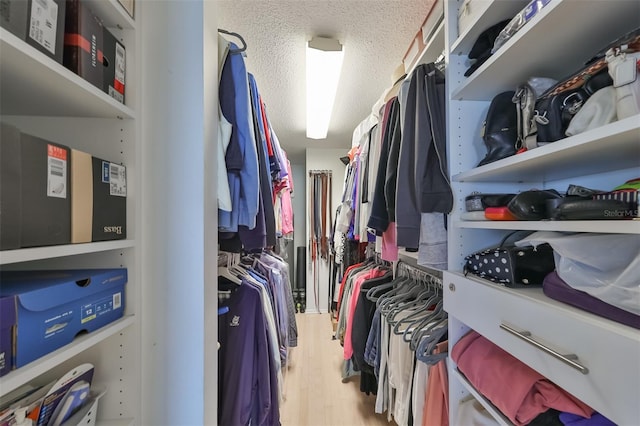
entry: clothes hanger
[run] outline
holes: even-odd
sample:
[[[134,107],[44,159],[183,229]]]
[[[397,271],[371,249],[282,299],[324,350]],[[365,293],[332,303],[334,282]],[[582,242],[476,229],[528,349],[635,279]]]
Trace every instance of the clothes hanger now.
[[[435,301],[437,301],[436,309],[433,311],[421,310],[422,316],[414,319],[403,331],[400,331],[400,325],[394,327],[394,331],[397,330],[396,334],[402,334],[404,342],[410,343],[415,334],[421,332],[426,327],[438,320],[437,314],[433,312],[437,310],[439,305],[443,303],[442,299],[437,296],[433,296],[433,301],[429,301],[430,306]]]
[[[387,303],[381,307],[381,312],[388,315],[391,311],[400,307],[404,306],[403,303],[415,300],[415,297],[422,292],[422,287],[413,280],[409,279],[409,284],[405,286],[405,291],[399,293],[391,297]]]
[[[395,296],[402,292],[406,291],[407,287],[411,282],[410,278],[406,277],[399,277],[392,281],[395,287],[379,298],[376,303],[376,307],[381,310],[386,307],[386,305],[392,301]]]
[[[425,338],[429,339],[434,332],[440,325],[444,324],[446,329],[448,318],[448,314],[442,309],[443,305],[443,299],[441,299],[436,306],[432,314],[428,317],[424,319],[422,323],[417,326],[417,332],[412,337],[410,341],[410,348],[415,351],[419,345],[420,342]]]
[[[429,315],[433,312],[428,310],[428,307],[432,305],[433,303],[437,303],[438,297],[436,293],[430,291],[427,293],[425,292],[421,299],[416,301],[415,303],[409,305],[404,308],[406,310],[414,310],[416,311],[397,321],[394,321],[395,324],[404,324],[409,323],[414,325],[418,323],[423,320],[426,315]],[[391,319],[391,320],[395,320],[395,313]]]
[[[243,46],[237,49],[230,49],[229,52],[231,54],[236,54],[244,52],[247,48],[247,45],[243,37],[237,33],[228,31],[223,29],[218,29],[218,32],[225,34],[230,35],[239,39]]]
[[[218,277],[222,277],[234,283],[235,284],[240,285],[242,284],[242,280],[237,276],[232,273],[229,268],[223,267],[218,267]]]
[[[386,290],[394,287],[394,285],[393,281],[391,282],[372,287],[367,291],[366,296],[369,301],[375,302],[382,296],[377,296],[377,294]]]
[[[447,351],[439,354],[432,354],[433,350],[439,342],[443,336],[447,333],[448,329],[446,325],[446,321],[444,321],[444,326],[436,329],[428,336],[420,340],[415,351],[417,360],[432,365],[447,357]]]

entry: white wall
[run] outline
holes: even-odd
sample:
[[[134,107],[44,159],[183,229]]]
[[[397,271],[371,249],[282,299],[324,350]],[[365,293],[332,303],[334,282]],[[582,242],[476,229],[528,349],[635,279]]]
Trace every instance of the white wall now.
[[[141,102],[137,119],[141,121],[142,156],[142,279],[143,283],[142,318],[142,419],[136,423],[146,425],[195,425],[216,424],[216,320],[215,276],[204,270],[215,263],[217,218],[211,207],[215,202],[215,182],[211,179],[216,150],[211,148],[216,131],[217,93],[214,88],[217,74],[217,43],[212,38],[215,34],[215,19],[207,20],[214,11],[201,1],[137,2],[136,24],[142,29],[140,48]]]
[[[341,200],[342,194],[342,190],[345,174],[345,165],[340,161],[340,157],[345,156],[348,150],[346,149],[307,149],[306,156],[306,161],[305,182],[307,190],[307,197],[305,197],[305,209],[308,210],[310,192],[309,189],[309,177],[308,172],[311,170],[332,170],[332,204],[331,221],[328,221],[327,232],[329,232],[332,225],[336,210]],[[329,265],[321,260],[317,262],[319,279],[316,291],[318,304],[316,306],[316,297],[314,294],[314,271],[308,246],[307,251],[307,277],[306,312],[311,313],[325,313],[329,311],[329,304],[328,300],[329,290]],[[309,246],[309,222],[310,216],[308,211],[305,215],[306,219],[306,245]]]

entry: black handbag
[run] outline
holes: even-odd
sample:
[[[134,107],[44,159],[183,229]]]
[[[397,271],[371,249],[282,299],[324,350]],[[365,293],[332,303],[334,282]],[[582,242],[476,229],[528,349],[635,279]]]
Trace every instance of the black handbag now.
[[[477,166],[481,166],[516,154],[516,144],[518,136],[517,117],[516,105],[512,101],[515,91],[508,91],[496,95],[492,100],[489,107],[484,124],[482,134],[483,141],[487,149],[487,153]]]
[[[521,192],[511,199],[507,205],[508,210],[519,220],[535,220],[548,219],[550,215],[547,210],[547,200],[559,199],[563,198],[561,194],[555,190],[552,189],[548,190],[530,190]]]
[[[475,192],[465,197],[465,209],[467,212],[482,211],[489,207],[505,207],[508,203],[516,194],[508,194],[478,193]]]
[[[552,88],[536,102],[534,119],[537,127],[537,142],[553,142],[565,138],[567,129],[571,121],[589,98],[597,91],[614,83],[608,72],[606,65],[595,64],[579,72],[577,77],[573,76],[570,80],[565,80]],[[565,88],[570,81],[576,81]]]
[[[465,275],[470,273],[479,277],[504,286],[515,288],[522,287],[541,286],[546,275],[555,270],[555,265],[552,247],[547,243],[536,246],[517,247],[509,241],[513,239],[514,235],[520,235],[522,239],[521,231],[514,231],[504,237],[498,246],[489,248],[466,256],[463,271]]]
[[[637,204],[627,201],[612,199],[598,199],[580,198],[576,198],[562,202],[551,213],[551,218],[555,220],[606,220],[633,219],[637,214]]]

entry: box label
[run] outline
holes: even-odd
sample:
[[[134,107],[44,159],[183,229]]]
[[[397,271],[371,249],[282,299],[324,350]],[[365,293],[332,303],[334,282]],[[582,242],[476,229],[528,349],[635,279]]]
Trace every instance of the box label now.
[[[66,327],[71,321],[73,317],[73,309],[65,312],[60,313],[44,321],[45,327],[45,339],[51,337],[64,331]]]
[[[48,155],[48,159],[47,163],[48,167],[47,176],[48,176],[47,191],[47,196],[59,198],[67,198],[67,152],[65,149],[49,144],[47,146]]]
[[[126,168],[123,166],[114,163],[110,163],[109,169],[109,173],[110,195],[115,196],[126,197],[127,193],[126,180]]]
[[[108,313],[121,307],[121,293],[119,292],[109,296],[108,296],[90,304],[83,305],[81,308],[81,323],[84,324],[97,318],[102,315]]]
[[[121,103],[124,103],[124,98],[123,94],[117,91],[114,87],[110,85],[108,89],[108,94],[113,98]]]
[[[116,88],[119,92],[124,93],[125,79],[125,49],[120,43],[116,43],[115,73]]]
[[[57,18],[58,12],[58,5],[52,0],[32,0],[30,24],[29,29],[29,36],[31,38],[55,55]]]

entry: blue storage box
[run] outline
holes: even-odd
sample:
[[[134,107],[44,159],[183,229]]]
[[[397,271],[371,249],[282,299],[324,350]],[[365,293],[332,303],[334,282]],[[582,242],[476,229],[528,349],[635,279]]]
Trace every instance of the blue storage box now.
[[[122,317],[124,312],[124,292],[127,279],[127,270],[123,268],[113,269],[63,270],[49,271],[1,271],[0,276],[0,297],[14,298],[17,314],[17,333],[15,349],[15,367],[20,367],[69,343],[80,333],[91,332]]]

